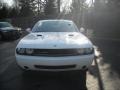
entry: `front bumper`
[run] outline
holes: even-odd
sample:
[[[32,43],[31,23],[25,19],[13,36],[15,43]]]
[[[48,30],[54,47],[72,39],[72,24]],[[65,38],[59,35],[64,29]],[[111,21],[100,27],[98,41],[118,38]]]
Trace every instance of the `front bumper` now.
[[[81,70],[85,65],[88,69],[90,67],[92,62],[94,58],[94,54],[90,55],[76,56],[72,56],[56,57],[50,57],[34,56],[29,56],[17,55],[16,53],[16,59],[17,63],[21,68],[31,70],[36,70],[51,71],[59,71],[74,70]]]
[[[14,32],[8,31],[10,32],[3,32],[3,35],[5,39],[16,38],[14,37],[19,37],[20,35],[18,31],[12,31]]]

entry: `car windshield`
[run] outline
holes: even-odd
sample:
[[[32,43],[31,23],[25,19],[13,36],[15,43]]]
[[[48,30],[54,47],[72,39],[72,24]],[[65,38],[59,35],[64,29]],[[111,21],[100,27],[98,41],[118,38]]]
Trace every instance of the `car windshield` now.
[[[76,26],[75,26],[73,22],[57,21],[44,21],[42,22],[38,22],[34,27],[32,31],[33,32],[78,32],[78,30]]]
[[[13,26],[9,23],[5,22],[0,22],[0,28],[11,27]]]

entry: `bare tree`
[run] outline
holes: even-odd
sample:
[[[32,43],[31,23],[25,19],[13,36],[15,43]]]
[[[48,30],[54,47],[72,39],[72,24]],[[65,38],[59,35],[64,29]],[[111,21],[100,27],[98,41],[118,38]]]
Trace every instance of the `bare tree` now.
[[[60,10],[61,0],[57,0],[58,7],[58,11],[60,14]]]

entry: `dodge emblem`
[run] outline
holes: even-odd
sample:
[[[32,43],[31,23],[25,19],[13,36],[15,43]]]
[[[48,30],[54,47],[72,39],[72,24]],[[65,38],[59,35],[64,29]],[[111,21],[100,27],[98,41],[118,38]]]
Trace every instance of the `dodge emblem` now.
[[[57,47],[57,45],[54,45],[54,47]]]

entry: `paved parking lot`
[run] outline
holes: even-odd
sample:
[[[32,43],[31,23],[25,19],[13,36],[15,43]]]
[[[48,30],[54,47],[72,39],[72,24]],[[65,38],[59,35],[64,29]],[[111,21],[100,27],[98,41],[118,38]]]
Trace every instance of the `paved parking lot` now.
[[[20,68],[16,65],[15,58],[14,54],[15,48],[19,40],[11,41],[1,41],[0,44],[0,90],[86,90],[86,85],[88,90],[119,90],[120,86],[120,66],[119,68],[120,62],[120,50],[119,45],[120,47],[120,42],[107,40],[95,39],[91,39],[94,44],[96,47],[97,52],[96,53],[99,57],[93,62],[92,66],[87,73],[87,80],[86,77],[86,73],[80,74],[82,73],[74,72],[33,72],[23,73],[23,71],[19,69]],[[85,81],[87,81],[86,84],[85,86]]]

